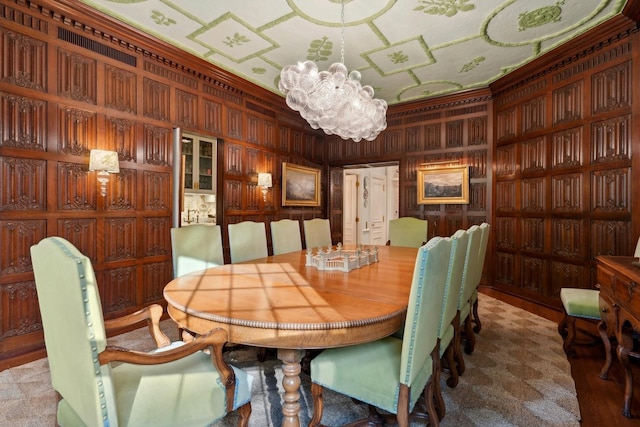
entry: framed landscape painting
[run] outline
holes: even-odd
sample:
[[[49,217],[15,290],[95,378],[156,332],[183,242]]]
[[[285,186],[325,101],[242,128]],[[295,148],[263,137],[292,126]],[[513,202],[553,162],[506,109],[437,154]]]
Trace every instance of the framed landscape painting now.
[[[469,166],[446,166],[444,167],[431,167],[417,170],[418,198],[418,204],[469,204]]]
[[[282,206],[320,206],[320,170],[284,162],[282,176]]]

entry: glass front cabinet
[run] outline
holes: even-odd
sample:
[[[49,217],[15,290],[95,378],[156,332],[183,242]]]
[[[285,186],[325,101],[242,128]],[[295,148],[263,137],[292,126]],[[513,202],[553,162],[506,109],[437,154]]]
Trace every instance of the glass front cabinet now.
[[[184,157],[184,188],[186,192],[199,193],[215,194],[216,184],[216,140],[194,135],[182,133],[182,153]]]

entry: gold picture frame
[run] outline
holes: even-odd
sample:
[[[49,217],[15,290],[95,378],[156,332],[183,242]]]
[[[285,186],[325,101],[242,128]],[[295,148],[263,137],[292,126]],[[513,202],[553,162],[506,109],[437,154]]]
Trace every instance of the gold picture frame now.
[[[283,162],[282,167],[282,206],[320,206],[320,178],[321,170]]]
[[[418,198],[417,204],[469,204],[469,166],[458,166],[443,166],[422,168],[417,170]]]

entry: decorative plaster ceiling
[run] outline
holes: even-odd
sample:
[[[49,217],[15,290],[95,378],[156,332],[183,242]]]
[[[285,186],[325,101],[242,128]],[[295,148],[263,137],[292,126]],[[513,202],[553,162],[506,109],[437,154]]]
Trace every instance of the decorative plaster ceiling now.
[[[361,71],[362,84],[374,87],[375,96],[392,104],[482,87],[621,12],[627,0],[344,0],[344,62],[348,69]],[[320,70],[326,70],[330,64],[341,61],[341,0],[82,0],[85,4],[276,93],[282,67],[310,59],[316,62]]]

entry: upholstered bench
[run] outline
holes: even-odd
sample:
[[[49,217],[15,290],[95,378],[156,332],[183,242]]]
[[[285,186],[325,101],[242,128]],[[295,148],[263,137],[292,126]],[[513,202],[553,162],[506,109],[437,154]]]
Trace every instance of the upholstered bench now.
[[[592,289],[572,288],[561,288],[560,295],[564,310],[564,317],[558,326],[558,331],[563,337],[563,348],[568,355],[573,354],[573,345],[579,343],[574,343],[576,335],[575,323],[577,318],[596,320],[600,320],[599,299],[599,290]]]

